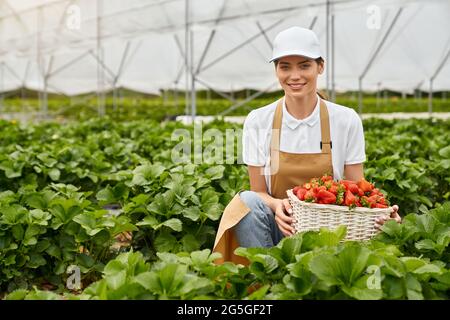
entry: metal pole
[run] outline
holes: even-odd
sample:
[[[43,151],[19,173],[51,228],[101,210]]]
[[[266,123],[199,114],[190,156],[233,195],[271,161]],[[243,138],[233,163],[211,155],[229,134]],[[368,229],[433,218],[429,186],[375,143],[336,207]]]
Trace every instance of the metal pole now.
[[[174,103],[175,108],[178,109],[178,98],[177,83],[174,83],[173,95]]]
[[[43,110],[42,110],[44,118],[48,117],[47,116],[48,110],[48,95],[47,91],[48,85],[48,79],[46,75],[44,75],[44,89],[42,97],[43,103],[42,108],[43,106]]]
[[[329,7],[330,5],[329,0],[327,0],[326,3],[326,57],[327,61],[331,61],[330,57],[329,38],[329,33],[330,29],[329,24]],[[330,95],[330,74],[331,70],[329,67],[328,70],[326,72],[326,91],[328,98]]]
[[[185,78],[185,114],[188,115],[189,113],[189,62],[188,56],[189,50],[188,48],[189,44],[189,0],[185,0],[185,73],[186,71]]]
[[[334,13],[331,17],[331,49],[332,53],[331,55],[332,61],[331,65],[332,69],[331,79],[332,89],[332,94],[331,98],[334,103],[336,99],[335,84],[335,22],[335,17]]]
[[[105,116],[104,85],[104,75],[103,68],[101,64],[103,60],[103,52],[101,46],[101,20],[102,4],[102,0],[97,0],[97,55],[98,59],[97,64],[97,96],[98,112],[99,116]]]
[[[192,122],[193,124],[195,119],[196,113],[196,96],[195,81],[196,81],[195,77],[194,68],[194,42],[193,44],[194,39],[194,35],[192,30],[190,30],[190,56],[191,64],[190,62],[191,82],[191,110]]]
[[[116,112],[117,108],[117,94],[116,81],[114,81],[113,84],[113,111]]]
[[[377,85],[376,100],[376,108],[378,109],[380,105],[380,94],[381,82],[378,82]]]
[[[119,88],[119,110],[122,109],[123,103],[123,89],[121,88]]]
[[[432,112],[433,96],[433,78],[431,78],[430,81],[429,93],[428,106],[428,110],[430,117]]]
[[[21,94],[22,106],[22,112],[24,112],[25,108],[25,90],[26,82],[28,75],[30,65],[30,61],[28,61],[27,64],[24,76],[22,82]]]
[[[40,44],[41,30],[41,26],[42,22],[41,19],[42,7],[39,7],[37,14],[37,18],[36,21],[37,25],[36,44],[36,48],[37,52],[36,53],[38,70],[40,75],[43,76],[44,74],[42,66],[42,61]],[[38,90],[39,107],[42,113],[43,108],[42,91],[42,90]]]
[[[4,92],[4,62],[1,63],[0,78],[0,113],[4,112],[3,111]]]

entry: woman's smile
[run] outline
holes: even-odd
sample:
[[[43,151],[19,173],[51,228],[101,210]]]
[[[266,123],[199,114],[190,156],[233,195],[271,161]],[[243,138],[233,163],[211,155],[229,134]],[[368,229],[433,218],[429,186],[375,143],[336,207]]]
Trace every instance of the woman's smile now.
[[[303,88],[306,84],[307,83],[288,83],[288,85],[291,89],[295,90],[299,90]]]

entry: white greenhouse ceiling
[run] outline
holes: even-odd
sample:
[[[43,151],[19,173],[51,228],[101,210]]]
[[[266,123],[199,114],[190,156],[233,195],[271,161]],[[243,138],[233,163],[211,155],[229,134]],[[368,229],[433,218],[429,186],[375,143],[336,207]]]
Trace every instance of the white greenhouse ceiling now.
[[[56,0],[52,1],[22,0],[1,0],[0,5],[0,92],[15,90],[22,87],[72,95],[121,87],[148,93],[158,93],[162,89],[188,89],[194,74],[196,89],[210,88],[221,91],[233,91],[246,88],[260,90],[278,90],[273,64],[267,62],[271,55],[271,42],[279,31],[294,25],[310,28],[316,32],[322,44],[322,51],[328,67],[334,63],[319,80],[319,88],[334,84],[337,91],[362,90],[388,89],[411,92],[415,89],[429,90],[432,83],[432,91],[450,90],[450,0],[415,1],[411,0],[344,0],[328,1],[296,0],[97,0]]]

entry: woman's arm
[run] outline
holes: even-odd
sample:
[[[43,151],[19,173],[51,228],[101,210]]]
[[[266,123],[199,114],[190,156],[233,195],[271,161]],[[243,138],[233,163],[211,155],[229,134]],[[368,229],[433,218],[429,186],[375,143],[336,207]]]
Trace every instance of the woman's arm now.
[[[263,167],[252,166],[248,166],[248,170],[250,183],[250,190],[258,193],[265,203],[271,208],[274,213],[277,200],[278,200],[269,195],[268,192],[265,177],[262,173]]]
[[[344,168],[344,176],[346,180],[358,181],[364,178],[363,167],[363,163],[360,163],[358,164],[345,165]]]
[[[292,226],[293,219],[290,215],[292,214],[292,209],[289,203],[288,199],[280,199],[274,198],[270,195],[268,193],[265,177],[262,173],[263,167],[252,166],[248,166],[249,177],[250,181],[250,190],[255,192],[261,197],[264,202],[275,214],[275,220],[279,228],[285,236],[289,236],[294,234],[295,230]]]

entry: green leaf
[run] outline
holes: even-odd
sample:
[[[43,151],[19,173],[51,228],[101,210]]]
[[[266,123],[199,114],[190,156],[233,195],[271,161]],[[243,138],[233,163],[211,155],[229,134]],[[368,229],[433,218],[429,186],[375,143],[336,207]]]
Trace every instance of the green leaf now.
[[[423,300],[424,298],[422,292],[422,288],[420,282],[413,276],[409,274],[407,274],[405,281],[407,296],[408,300]]]
[[[60,259],[61,255],[61,251],[59,247],[53,244],[46,249],[46,253],[55,258]]]
[[[0,207],[0,211],[1,215],[0,216],[2,223],[10,225],[13,225],[18,223],[22,223],[27,221],[26,219],[28,215],[28,210],[21,206],[16,204],[13,204],[13,205],[5,207]]]
[[[316,274],[321,279],[325,281],[329,285],[333,285],[341,283],[348,287],[352,287],[354,283],[363,273],[365,271],[370,252],[367,248],[362,247],[358,245],[349,245],[335,256],[334,256],[328,254],[320,255],[312,259],[310,264],[312,272]]]
[[[263,254],[257,254],[252,257],[252,263],[250,266],[250,270],[251,270],[256,273],[260,273],[263,272],[264,274],[268,274],[274,271],[279,265],[278,261],[273,257],[271,255]]]
[[[382,175],[385,181],[386,180],[395,180],[395,174],[397,171],[397,169],[395,168],[388,168],[383,171]]]
[[[72,199],[57,199],[52,201],[50,206],[49,211],[60,220],[63,224],[67,224],[69,222],[78,214],[82,212],[82,208],[79,203],[76,199],[70,198]]]
[[[153,216],[147,215],[149,216],[144,217],[144,219],[137,223],[135,224],[138,226],[149,226],[153,228],[154,229],[158,224],[159,226],[159,221]]]
[[[131,199],[137,206],[141,205],[145,205],[150,196],[146,194],[139,194]]]
[[[157,273],[152,271],[153,272],[145,272],[138,275],[134,277],[133,281],[134,281],[139,284],[143,287],[148,290],[152,293],[160,293],[164,290],[162,290],[158,275]]]
[[[424,251],[428,250],[437,251],[436,249],[438,248],[437,244],[433,241],[430,239],[424,239],[415,243],[415,247],[419,250],[423,250]]]
[[[450,146],[447,146],[439,150],[439,155],[444,158],[449,159],[450,159]]]
[[[80,224],[83,229],[85,229],[88,235],[93,236],[100,232],[103,228],[98,225],[94,216],[84,213],[86,214],[80,214],[74,217],[73,220],[74,221]]]
[[[126,270],[122,270],[122,271],[109,275],[105,277],[106,282],[109,288],[113,290],[116,290],[122,286],[126,283]]]
[[[190,234],[186,234],[182,237],[181,242],[183,246],[183,250],[187,252],[192,252],[192,251],[200,249],[201,244],[195,236],[196,235]]]
[[[126,256],[122,256],[120,257],[119,257],[115,260],[111,260],[105,267],[103,273],[107,276],[108,276],[121,272],[123,269],[124,271],[126,260],[127,262],[127,258]],[[124,262],[120,261],[120,258],[125,258],[125,260]]]
[[[194,265],[200,266],[203,265],[208,264],[211,262],[209,258],[211,253],[211,250],[207,249],[203,249],[205,250],[191,252],[190,256]]]
[[[47,191],[43,193],[33,193],[25,196],[25,200],[26,204],[32,208],[40,209],[42,210],[46,210],[50,201],[54,196],[55,195],[51,192]]]
[[[175,199],[175,195],[173,191],[169,190],[163,194],[157,194],[152,202],[147,206],[147,210],[152,213],[159,215],[165,216],[167,217],[171,212],[171,210],[174,205]]]
[[[27,264],[28,267],[33,268],[37,268],[41,266],[43,266],[47,264],[47,262],[42,255],[38,254],[30,254],[30,259]]]
[[[214,221],[217,221],[221,216],[223,211],[223,207],[219,202],[219,198],[215,191],[214,191],[210,189],[207,189],[201,192],[201,208],[202,210],[208,218]]]
[[[205,174],[209,179],[214,180],[220,179],[223,178],[225,167],[221,165],[216,165],[218,166],[213,166],[209,168],[205,171]]]
[[[194,298],[202,294],[206,294],[214,291],[214,286],[213,282],[209,279],[205,278],[201,278],[197,276],[189,276],[187,281],[184,282],[180,289],[179,293],[182,299],[186,299],[186,297]]]
[[[160,283],[164,293],[167,294],[176,295],[179,288],[183,283],[184,278],[187,272],[187,266],[180,265],[176,264],[169,264],[159,271]]]
[[[11,228],[11,230],[13,235],[16,240],[22,240],[24,235],[25,231],[22,225],[16,225]]]
[[[8,179],[11,179],[19,177],[22,175],[22,169],[24,165],[24,163],[18,162],[14,162],[7,160],[9,161],[3,161],[0,165],[0,170],[4,170],[5,174]]]
[[[155,228],[156,229],[157,229],[161,226],[165,226],[175,231],[180,232],[182,231],[182,224],[181,220],[174,218],[167,220],[162,223]]]
[[[346,232],[346,226],[340,226],[334,230],[331,230],[327,228],[320,228],[319,232],[315,231],[310,231],[303,233],[302,242],[302,250],[304,251],[313,250],[314,248],[334,246],[338,245],[341,240],[345,238]]]
[[[311,260],[310,265],[310,270],[320,279],[325,282],[328,286],[337,285],[341,283],[341,279],[339,279],[339,262],[337,258],[331,255],[327,254],[323,254],[315,257]]]
[[[39,225],[42,226],[47,226],[48,224],[48,220],[52,219],[51,218],[51,214],[40,209],[35,209],[30,211],[30,216],[31,216],[34,223]]]
[[[281,243],[276,246],[281,247],[282,255],[283,259],[286,263],[290,263],[295,262],[295,256],[301,253],[302,242],[303,238],[301,233],[300,235],[296,235],[292,237],[286,238],[283,239]]]
[[[413,271],[414,274],[434,274],[438,275],[442,274],[442,269],[437,266],[433,264],[427,264],[418,268]]]
[[[108,186],[98,191],[97,196],[96,194],[96,199],[102,203],[100,204],[110,204],[115,202],[116,200],[116,199],[113,193],[112,189],[108,184]]]
[[[195,206],[193,206],[183,209],[182,214],[184,217],[189,219],[193,221],[197,221],[200,217],[201,216],[201,212],[199,208]]]
[[[166,168],[158,164],[146,164],[144,165],[138,166],[137,168],[133,170],[133,174],[132,185],[144,186],[153,183],[164,171],[165,169]]]
[[[174,236],[167,232],[161,232],[156,238],[154,243],[157,251],[165,252],[169,252],[175,249],[177,242],[176,238]]]
[[[60,170],[56,168],[53,168],[48,171],[48,173],[49,177],[54,181],[58,181],[60,178],[60,174],[61,174]]]
[[[19,289],[12,292],[5,297],[5,300],[24,300],[28,292],[28,290],[24,289]]]
[[[37,243],[37,240],[35,236],[39,235],[43,229],[44,230],[46,229],[41,227],[37,225],[29,225],[26,230],[25,232],[23,242],[24,240],[24,244],[29,245],[33,245]]]
[[[345,293],[354,298],[360,300],[380,300],[383,296],[383,291],[379,288],[375,288],[369,289],[367,283],[370,276],[366,275],[357,280],[355,284],[349,288],[345,286],[342,288]]]

